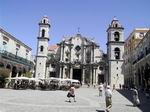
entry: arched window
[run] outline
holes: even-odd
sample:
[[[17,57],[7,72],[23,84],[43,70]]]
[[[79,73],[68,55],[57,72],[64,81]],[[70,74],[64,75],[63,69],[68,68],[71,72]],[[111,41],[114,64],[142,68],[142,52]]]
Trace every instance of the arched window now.
[[[42,33],[42,37],[45,37],[45,30],[43,28]]]
[[[120,59],[120,49],[118,47],[114,49],[115,59]]]
[[[44,25],[46,22],[45,18],[43,21]]]
[[[40,46],[40,51],[43,52],[44,47],[42,46]]]
[[[120,37],[120,33],[119,32],[115,32],[114,35],[114,39],[115,41],[119,41]]]
[[[116,29],[118,26],[118,24],[115,24]]]

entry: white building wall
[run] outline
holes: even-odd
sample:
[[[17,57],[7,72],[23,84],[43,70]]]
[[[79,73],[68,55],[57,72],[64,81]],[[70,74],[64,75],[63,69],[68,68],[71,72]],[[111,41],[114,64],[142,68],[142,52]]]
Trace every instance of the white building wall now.
[[[113,60],[110,64],[110,70],[111,68],[110,72],[111,70],[111,75],[112,75],[110,79],[111,83],[111,85],[112,87],[115,83],[115,87],[119,88],[119,84],[123,85],[124,83],[124,79],[123,70],[122,65],[123,67],[123,62],[119,61],[118,62],[114,61]]]
[[[36,70],[36,78],[46,78],[46,73],[45,75],[46,69],[46,63],[43,62],[46,62],[47,58],[39,57],[38,56],[36,66],[38,66],[38,68]]]
[[[17,56],[19,56],[23,58],[31,61],[31,49],[28,48],[24,46],[19,42],[17,42],[17,40],[12,39],[12,38],[5,35],[0,32],[0,50],[6,50],[6,51],[15,55],[16,55],[16,47],[17,49],[16,44],[19,44],[20,46],[19,50],[18,51]],[[3,37],[4,36],[9,39],[8,41],[4,40]],[[7,43],[4,47],[3,42],[4,41]],[[28,52],[28,56],[26,56],[27,51],[26,50],[30,51]]]

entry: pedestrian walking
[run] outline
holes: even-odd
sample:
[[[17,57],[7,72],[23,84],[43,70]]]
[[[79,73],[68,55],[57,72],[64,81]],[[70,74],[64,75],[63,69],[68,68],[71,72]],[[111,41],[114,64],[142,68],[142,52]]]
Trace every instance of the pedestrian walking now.
[[[114,83],[113,85],[113,90],[112,90],[113,92],[116,88]]]
[[[99,92],[99,96],[102,96],[103,88],[103,84],[101,82],[98,88]]]
[[[136,86],[133,86],[132,92],[133,96],[133,106],[140,106],[140,100],[139,102],[138,92]]]
[[[74,85],[71,85],[71,86],[68,92],[67,96],[69,99],[70,104],[71,102],[71,98],[75,99],[74,100],[74,102],[76,102],[75,97],[75,89]]]
[[[120,83],[119,86],[120,90],[122,86]]]
[[[106,105],[106,112],[110,112],[110,110],[112,106],[112,93],[110,89],[110,86],[108,85],[105,91],[105,95]]]
[[[145,95],[148,100],[150,96],[149,93],[149,88],[147,87],[145,91]]]

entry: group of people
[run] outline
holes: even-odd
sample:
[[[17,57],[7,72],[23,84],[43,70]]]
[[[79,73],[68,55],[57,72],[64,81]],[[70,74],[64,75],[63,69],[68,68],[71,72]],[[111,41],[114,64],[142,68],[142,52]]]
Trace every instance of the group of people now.
[[[110,112],[110,110],[112,106],[112,93],[111,89],[109,85],[103,85],[101,82],[98,88],[99,92],[99,96],[102,96],[103,94],[103,90],[105,90],[105,94],[106,108],[106,112]],[[133,100],[133,106],[140,106],[140,101],[138,95],[138,91],[136,87],[137,86],[133,86],[132,90]],[[67,94],[67,96],[69,99],[68,103],[69,101],[71,104],[71,98],[73,98],[74,102],[76,102],[75,95],[75,88],[72,84]]]
[[[103,84],[101,83],[98,88],[99,90],[99,96],[102,96],[103,88],[106,88],[105,89],[105,94],[106,108],[106,112],[109,112],[112,106],[112,92],[114,89],[115,91],[114,85],[112,90],[111,92],[110,86],[108,85],[104,87],[103,86]],[[133,106],[140,106],[140,102],[138,94],[138,91],[135,85],[134,85],[132,89],[130,90],[132,90],[133,102]],[[120,85],[119,86],[120,88]]]

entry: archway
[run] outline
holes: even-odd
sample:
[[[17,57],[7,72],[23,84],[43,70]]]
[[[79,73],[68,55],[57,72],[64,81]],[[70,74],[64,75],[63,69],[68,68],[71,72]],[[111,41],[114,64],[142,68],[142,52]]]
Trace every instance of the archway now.
[[[116,59],[120,59],[120,50],[117,46],[114,50],[115,58]]]
[[[81,75],[82,77],[81,69],[73,69],[73,79],[77,79],[77,80],[81,81]]]
[[[6,67],[7,69],[11,69],[11,65],[9,64],[7,64]]]
[[[146,82],[147,84],[148,82],[149,77],[150,79],[150,66],[147,62],[145,66],[144,78]]]
[[[104,74],[99,74],[98,77],[98,84],[103,83],[104,83]]]
[[[16,77],[17,73],[17,68],[18,67],[14,66],[12,68],[12,77]]]

